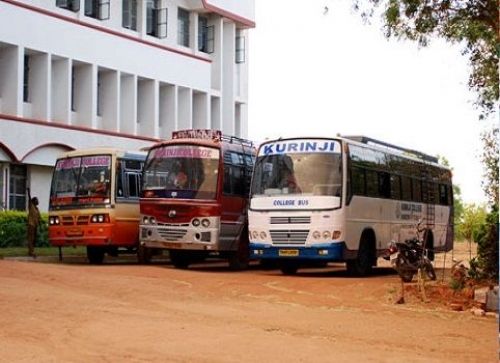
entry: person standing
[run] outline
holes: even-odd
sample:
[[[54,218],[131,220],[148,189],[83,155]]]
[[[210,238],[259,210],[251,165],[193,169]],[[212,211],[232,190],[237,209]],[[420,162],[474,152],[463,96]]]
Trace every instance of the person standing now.
[[[38,207],[39,202],[37,197],[31,198],[30,190],[28,187],[28,197],[29,201],[28,210],[27,231],[28,253],[30,257],[36,257],[34,251],[37,234],[37,229],[41,219],[40,213]]]

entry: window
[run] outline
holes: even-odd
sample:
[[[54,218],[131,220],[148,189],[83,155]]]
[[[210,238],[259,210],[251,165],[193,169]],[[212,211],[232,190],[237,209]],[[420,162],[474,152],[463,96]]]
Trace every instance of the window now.
[[[415,202],[422,202],[422,181],[418,179],[412,179],[412,200]]]
[[[407,201],[411,201],[412,199],[412,185],[411,180],[410,178],[406,176],[402,176],[401,178],[402,194],[402,199]]]
[[[167,21],[168,15],[167,8],[161,6],[161,0],[147,0],[146,7],[146,34],[159,38],[165,38],[167,35]]]
[[[76,69],[75,66],[72,66],[71,71],[71,93],[70,98],[71,96],[70,104],[71,102],[71,111],[75,112],[76,110],[75,90],[76,81],[76,77],[75,73]]]
[[[250,182],[252,171],[253,160],[251,156],[231,151],[226,151],[224,154],[224,179],[223,192],[226,194],[241,196],[248,196],[250,188]]]
[[[355,195],[360,195],[362,196],[366,194],[365,185],[365,176],[364,169],[357,167],[353,167],[352,170],[351,175],[352,179],[351,184],[352,182],[352,194]]]
[[[189,47],[190,37],[190,23],[189,19],[190,15],[188,11],[181,8],[178,8],[178,44],[187,47]]]
[[[23,81],[23,101],[26,102],[30,102],[29,84],[30,74],[30,56],[25,54],[24,58],[24,62]]]
[[[384,198],[390,198],[391,196],[391,191],[390,174],[386,172],[378,172],[378,191],[379,197]]]
[[[80,0],[56,0],[56,6],[61,8],[69,10],[74,12],[78,12],[80,9]]]
[[[391,198],[393,199],[400,200],[401,198],[401,177],[398,175],[391,175],[390,180],[391,194]]]
[[[118,162],[119,168],[119,173],[118,173],[116,193],[118,198],[137,198],[140,196],[141,188],[141,171],[143,163],[138,160],[122,160]]]
[[[102,116],[102,99],[103,95],[102,90],[102,73],[100,72],[98,72],[97,77],[97,116]]]
[[[198,16],[198,50],[202,52],[209,53],[214,53],[214,26],[208,26],[208,20],[206,17]]]
[[[26,196],[27,176],[26,165],[16,165],[12,164],[10,167],[10,171],[9,202],[10,209],[23,211],[26,210]]]
[[[366,195],[372,197],[378,197],[379,195],[378,180],[378,175],[376,171],[370,170],[366,170]]]
[[[236,38],[235,51],[235,62],[238,63],[244,63],[245,61],[245,38],[242,36],[237,36]]]
[[[101,20],[105,20],[109,19],[110,15],[110,0],[85,0],[85,5],[84,12],[86,16],[94,18]]]
[[[447,186],[443,184],[439,184],[439,204],[443,205],[447,205],[448,203],[448,190]]]
[[[122,26],[125,28],[133,30],[137,30],[137,0],[123,0],[122,3]]]

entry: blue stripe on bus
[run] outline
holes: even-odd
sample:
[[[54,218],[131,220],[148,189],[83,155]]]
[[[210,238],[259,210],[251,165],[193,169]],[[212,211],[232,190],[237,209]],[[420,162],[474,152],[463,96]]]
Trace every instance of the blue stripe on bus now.
[[[250,251],[250,258],[255,259],[286,259],[309,260],[340,261],[344,261],[343,257],[345,248],[345,242],[337,242],[333,243],[327,243],[304,247],[305,246],[288,246],[278,247],[260,243],[249,243]],[[284,256],[279,254],[279,250],[297,250],[298,252],[297,256]],[[324,254],[319,254],[320,249]]]

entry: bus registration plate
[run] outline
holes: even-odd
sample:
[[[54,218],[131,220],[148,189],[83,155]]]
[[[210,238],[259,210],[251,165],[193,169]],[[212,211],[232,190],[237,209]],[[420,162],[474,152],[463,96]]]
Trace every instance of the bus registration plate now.
[[[280,255],[278,256],[283,256],[290,257],[297,256],[299,255],[299,251],[296,249],[281,249],[278,254]]]

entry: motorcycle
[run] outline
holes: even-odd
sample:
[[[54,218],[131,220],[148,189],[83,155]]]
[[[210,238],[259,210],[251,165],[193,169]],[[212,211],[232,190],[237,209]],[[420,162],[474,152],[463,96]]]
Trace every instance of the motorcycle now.
[[[421,221],[416,225],[417,235],[415,238],[409,239],[404,242],[399,242],[391,241],[386,254],[385,259],[390,260],[392,266],[398,273],[404,282],[411,282],[414,276],[420,268],[425,273],[430,280],[436,280],[436,274],[434,268],[423,247],[423,243],[419,237],[421,231],[419,228]]]

